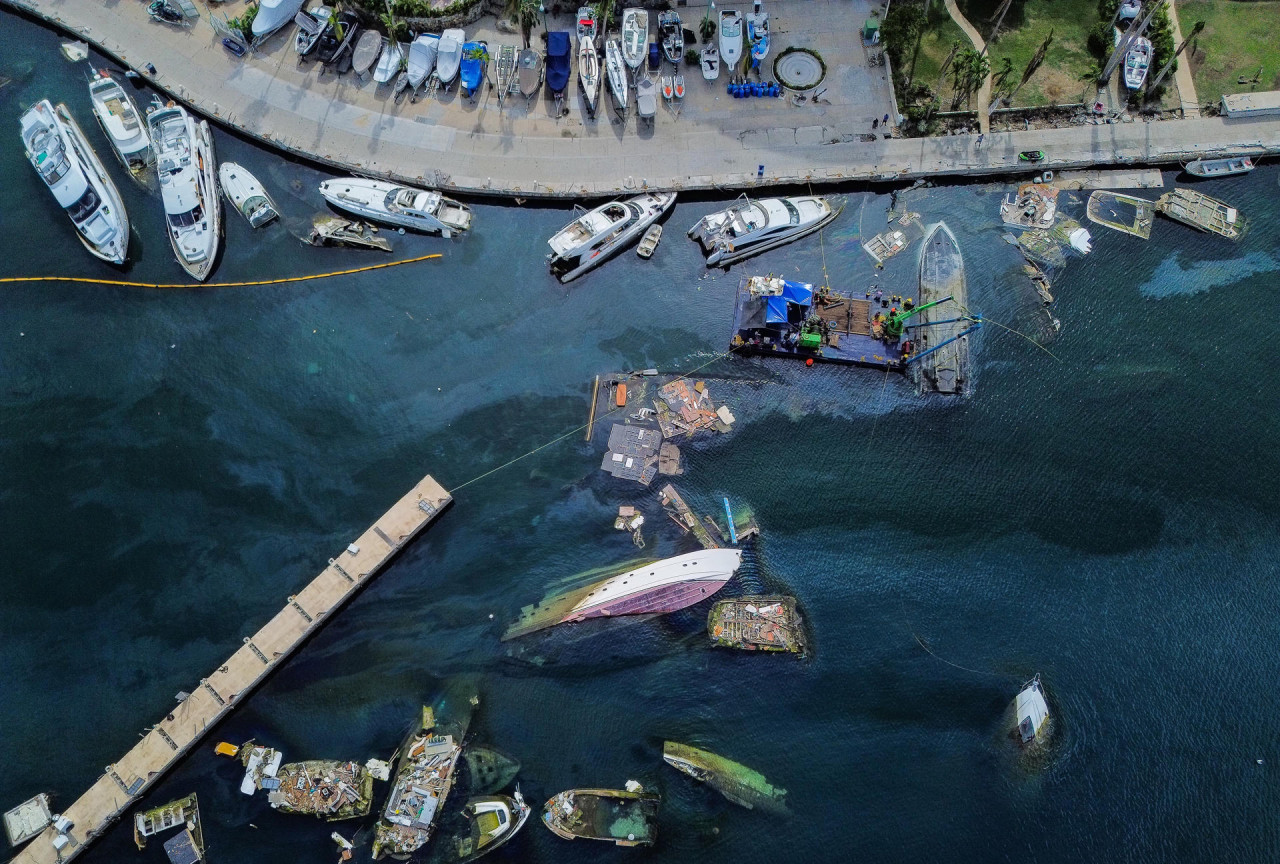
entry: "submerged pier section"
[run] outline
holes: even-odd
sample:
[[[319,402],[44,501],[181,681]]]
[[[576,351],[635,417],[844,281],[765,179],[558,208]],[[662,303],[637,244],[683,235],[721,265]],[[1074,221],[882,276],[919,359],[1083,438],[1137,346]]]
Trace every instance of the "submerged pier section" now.
[[[216,724],[371,579],[408,543],[453,501],[451,495],[430,476],[426,476],[298,593],[288,598],[285,606],[212,673],[199,681],[190,694],[182,694],[179,704],[148,731],[124,756],[110,766],[85,793],[62,812],[64,818],[38,835],[12,859],[15,864],[55,864],[73,859],[107,828]]]

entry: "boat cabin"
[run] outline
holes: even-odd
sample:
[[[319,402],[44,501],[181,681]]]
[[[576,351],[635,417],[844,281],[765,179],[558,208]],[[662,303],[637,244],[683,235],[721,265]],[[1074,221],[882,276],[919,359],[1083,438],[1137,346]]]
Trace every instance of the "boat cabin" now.
[[[388,211],[403,213],[410,216],[433,216],[439,208],[441,197],[440,193],[433,191],[427,191],[398,187],[388,192],[385,202]]]

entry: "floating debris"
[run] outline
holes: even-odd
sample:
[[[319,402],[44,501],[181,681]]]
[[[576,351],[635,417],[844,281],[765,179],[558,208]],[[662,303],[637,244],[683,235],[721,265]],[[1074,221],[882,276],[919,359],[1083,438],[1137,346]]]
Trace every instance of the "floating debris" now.
[[[1013,731],[1024,748],[1046,741],[1052,731],[1049,710],[1039,674],[1036,674],[1015,697],[1014,708],[1015,727]]]
[[[1154,208],[1149,200],[1125,194],[1105,191],[1095,191],[1089,197],[1086,209],[1087,217],[1090,221],[1145,240],[1150,239],[1154,217]]]
[[[197,836],[189,827],[164,843],[164,849],[171,864],[199,864],[203,859],[204,848],[202,838]]]
[[[602,460],[601,469],[621,479],[632,480],[646,486],[653,480],[657,473],[658,454],[663,435],[657,430],[615,422],[610,431],[608,449]]]
[[[1000,217],[1005,224],[1018,228],[1038,228],[1047,229],[1052,227],[1057,213],[1057,199],[1059,192],[1058,188],[1038,183],[1024,185],[1017,190],[1016,198],[1012,195],[1007,196],[1000,206]]]
[[[517,786],[513,797],[497,795],[471,798],[465,806],[463,812],[470,822],[470,834],[465,837],[455,837],[453,846],[460,862],[471,861],[499,848],[523,828],[531,811]]]
[[[373,791],[373,776],[365,767],[354,762],[322,761],[307,761],[282,765],[275,779],[266,785],[270,807],[286,813],[312,815],[330,821],[338,821],[367,815],[370,809]]]
[[[687,379],[678,378],[660,387],[658,392],[662,399],[654,402],[659,426],[665,438],[673,438],[680,434],[691,435],[699,431],[713,430],[723,433],[728,432],[735,419],[725,406],[717,406],[711,401],[709,389],[704,381],[694,382],[691,388]]]
[[[869,240],[862,244],[864,250],[880,265],[886,260],[906,249],[911,239],[902,230],[893,230],[876,235]]]
[[[713,538],[704,524],[700,521],[671,484],[667,484],[659,493],[660,500],[664,510],[672,521],[686,534],[692,532],[704,549],[714,549],[719,548],[723,545]]]
[[[1154,208],[1170,218],[1205,232],[1212,233],[1237,241],[1243,234],[1246,228],[1244,219],[1235,208],[1222,201],[1194,190],[1176,189],[1158,198]]]
[[[1024,266],[1024,271],[1030,279],[1035,287],[1038,294],[1045,305],[1051,304],[1054,299],[1049,290],[1051,286],[1049,279],[1043,271],[1032,262],[1028,261]]]
[[[641,549],[646,545],[641,532],[641,527],[644,523],[644,516],[637,511],[633,506],[624,505],[619,507],[618,515],[614,523],[615,530],[631,531],[634,544]]]
[[[86,60],[89,55],[89,47],[87,43],[78,41],[69,41],[60,43],[60,48],[64,58],[71,62],[78,62]]]
[[[35,837],[54,821],[51,811],[49,798],[46,793],[40,793],[4,813],[4,824],[10,845],[15,847]]]
[[[390,763],[386,761],[373,758],[371,758],[365,762],[365,768],[373,778],[384,782],[390,780]]]
[[[317,213],[313,218],[312,230],[308,238],[309,243],[316,246],[329,245],[339,245],[375,249],[390,252],[392,248],[388,240],[377,235],[379,229],[371,223],[348,219],[325,213]]]
[[[489,795],[507,787],[516,777],[521,767],[520,762],[493,749],[472,747],[464,754],[463,759],[468,769],[470,791],[472,795]]]
[[[215,748],[216,754],[238,759],[246,769],[240,785],[240,791],[246,795],[253,795],[258,789],[265,788],[264,782],[275,778],[282,762],[283,754],[272,748],[256,745],[252,740],[238,747],[226,742],[219,742]]]
[[[146,847],[147,838],[168,830],[180,828],[181,832],[164,843],[164,848],[172,864],[195,864],[202,860],[205,848],[197,797],[195,793],[186,797],[134,814],[134,839],[139,851]]]
[[[658,473],[667,476],[677,476],[683,474],[683,469],[680,450],[677,445],[665,441],[659,446],[658,465]],[[719,410],[727,412],[728,410],[725,406],[721,406]]]
[[[794,596],[746,596],[716,601],[708,616],[708,633],[716,646],[740,649],[792,653],[802,655],[808,650],[802,622]]]
[[[657,793],[645,792],[636,781],[628,781],[626,790],[594,789],[574,789],[561,792],[547,802],[542,821],[553,833],[565,839],[583,838],[610,841],[620,846],[653,845],[657,835],[656,819],[661,800]]]
[[[746,766],[716,754],[689,745],[668,741],[664,742],[663,757],[666,762],[686,774],[718,791],[732,802],[749,809],[757,809],[777,815],[788,815],[785,802],[787,791],[769,783],[762,774]]]

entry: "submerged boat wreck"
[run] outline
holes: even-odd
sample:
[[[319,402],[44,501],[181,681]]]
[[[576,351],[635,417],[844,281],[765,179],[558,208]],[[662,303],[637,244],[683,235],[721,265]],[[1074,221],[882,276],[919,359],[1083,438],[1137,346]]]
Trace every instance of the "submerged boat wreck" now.
[[[1017,695],[1014,703],[1015,733],[1024,748],[1046,741],[1051,733],[1050,713],[1039,674],[1036,674]]]
[[[531,811],[517,786],[513,797],[499,795],[471,798],[462,811],[469,821],[470,831],[468,836],[455,838],[454,847],[459,862],[472,861],[502,846],[523,828]]]
[[[590,788],[568,790],[558,794],[546,803],[542,822],[556,835],[569,840],[580,838],[609,841],[621,846],[653,845],[657,835],[656,817],[660,807],[660,797],[657,793],[645,792],[636,781],[629,781],[625,790],[598,789]]]
[[[469,787],[471,794],[480,796],[489,795],[507,787],[517,776],[521,766],[520,762],[493,749],[477,747],[470,747],[463,757],[469,779]]]
[[[1145,240],[1150,238],[1154,217],[1152,202],[1146,199],[1121,193],[1105,191],[1093,191],[1089,197],[1086,208],[1087,218],[1092,222]]]
[[[716,601],[708,615],[708,632],[714,645],[738,649],[805,654],[807,647],[802,618],[798,612],[795,597],[780,596],[747,596]]]
[[[503,637],[505,641],[564,623],[619,616],[668,613],[685,608],[713,595],[732,577],[739,567],[742,553],[739,549],[705,549],[659,561],[633,561],[621,566],[615,574],[556,596],[547,597],[533,606],[525,607]]]
[[[316,213],[313,218],[313,227],[308,239],[309,243],[314,246],[333,245],[342,245],[361,248],[376,249],[389,252],[392,248],[389,240],[378,235],[378,227],[371,223],[355,220],[350,220],[328,213]]]
[[[164,849],[172,864],[196,864],[203,859],[205,846],[197,796],[194,792],[189,796],[134,814],[134,840],[139,850],[146,848],[147,838],[175,828],[182,830],[164,843]]]
[[[734,803],[749,809],[758,809],[778,815],[788,814],[785,802],[787,791],[773,785],[760,773],[742,764],[702,749],[666,740],[663,749],[664,761],[686,774],[718,791],[726,798]]]
[[[1159,197],[1154,205],[1156,210],[1175,220],[1199,230],[1236,240],[1243,236],[1245,225],[1244,220],[1237,209],[1220,200],[1194,190],[1176,189]]]
[[[324,761],[308,761],[280,766],[273,783],[263,785],[268,789],[268,803],[282,812],[316,816],[327,821],[338,821],[367,815],[371,806],[373,787],[373,776],[364,766],[354,762]]]

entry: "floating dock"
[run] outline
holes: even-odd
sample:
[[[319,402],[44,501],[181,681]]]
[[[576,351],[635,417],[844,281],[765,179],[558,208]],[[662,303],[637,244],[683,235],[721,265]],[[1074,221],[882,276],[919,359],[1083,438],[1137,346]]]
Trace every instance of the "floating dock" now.
[[[63,811],[64,820],[46,829],[13,857],[14,864],[55,864],[73,859],[96,839],[261,682],[368,582],[452,502],[452,496],[430,476],[425,477],[297,594],[288,598],[285,606],[215,670],[205,677],[121,758],[112,764],[83,795]],[[56,825],[70,823],[64,832]]]
[[[1139,197],[1108,191],[1095,191],[1090,195],[1087,205],[1087,216],[1090,221],[1146,240],[1150,238],[1155,213],[1151,201]]]

